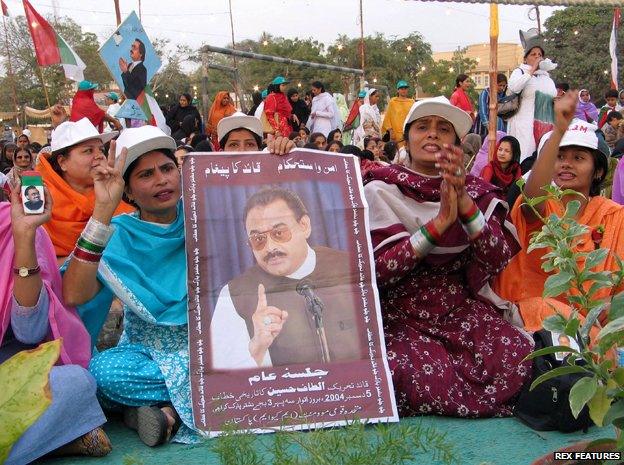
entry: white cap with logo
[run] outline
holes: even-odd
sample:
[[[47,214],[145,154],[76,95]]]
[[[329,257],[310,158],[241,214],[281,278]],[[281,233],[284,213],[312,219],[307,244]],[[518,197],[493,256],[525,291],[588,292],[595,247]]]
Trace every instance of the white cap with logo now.
[[[134,161],[144,154],[155,150],[162,149],[176,151],[176,144],[174,139],[166,134],[156,126],[146,125],[138,128],[130,128],[123,130],[116,143],[116,152],[115,157],[118,159],[123,148],[127,149],[127,155],[125,163],[122,169],[122,177],[130,165]]]
[[[119,134],[116,130],[105,134],[100,134],[94,125],[86,117],[75,122],[67,121],[60,124],[51,134],[51,151],[54,153],[88,140],[99,139],[104,145]]]

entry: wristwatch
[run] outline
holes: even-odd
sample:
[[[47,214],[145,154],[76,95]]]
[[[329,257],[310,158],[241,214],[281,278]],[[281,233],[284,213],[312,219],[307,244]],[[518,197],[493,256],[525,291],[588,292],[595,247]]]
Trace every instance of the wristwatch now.
[[[13,272],[21,277],[27,277],[36,274],[40,272],[40,267],[38,264],[35,268],[31,268],[23,267],[14,268]]]

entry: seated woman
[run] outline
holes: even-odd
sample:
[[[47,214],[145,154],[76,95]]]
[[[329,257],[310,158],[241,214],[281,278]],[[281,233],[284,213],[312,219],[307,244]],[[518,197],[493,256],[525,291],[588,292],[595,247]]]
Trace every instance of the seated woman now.
[[[495,187],[465,173],[460,140],[470,129],[473,119],[442,96],[419,101],[412,106],[404,125],[404,136],[409,154],[409,167],[394,165],[373,169],[364,175],[364,192],[368,201],[377,280],[381,299],[388,358],[400,412],[404,415],[431,413],[450,416],[477,417],[511,414],[510,404],[530,375],[530,362],[522,362],[533,346],[530,336],[503,319],[505,303],[491,292],[489,282],[519,249],[509,224],[505,222],[507,208],[499,198]]]
[[[7,181],[9,184],[9,186],[17,180],[15,179],[20,177],[21,172],[28,170],[32,170],[34,167],[33,153],[27,148],[21,148],[16,151],[13,158],[14,164],[13,168],[7,173]]]
[[[41,154],[37,168],[51,192],[55,202],[51,220],[44,225],[51,239],[60,263],[70,254],[80,234],[93,212],[95,200],[93,179],[91,173],[96,155],[102,155],[103,145],[117,135],[116,131],[100,135],[88,119],[84,118],[76,122],[63,122],[52,133],[51,154]],[[133,207],[122,201],[114,214],[133,211]]]
[[[480,173],[480,178],[502,189],[503,195],[507,195],[509,189],[522,175],[521,168],[519,163],[521,154],[520,145],[517,139],[512,136],[504,136],[498,143],[494,159],[487,164]]]
[[[95,396],[96,388],[95,381],[86,369],[91,355],[89,337],[75,310],[64,306],[61,297],[61,278],[57,268],[54,250],[47,234],[40,226],[50,219],[52,202],[49,190],[45,191],[46,204],[44,213],[36,215],[24,215],[20,197],[19,179],[11,187],[11,203],[0,203],[0,260],[3,265],[0,269],[0,363],[23,350],[32,349],[43,341],[63,338],[60,360],[50,371],[49,382],[52,402],[42,415],[28,428],[11,449],[5,465],[19,465],[29,463],[54,450],[60,454],[106,455],[111,449],[110,443],[101,426],[106,420]],[[6,389],[5,380],[0,379],[0,389]]]
[[[597,247],[609,248],[611,252],[605,262],[597,266],[594,271],[614,270],[616,266],[614,254],[624,258],[624,207],[600,195],[601,185],[606,175],[608,164],[607,156],[598,149],[598,139],[592,126],[576,120],[571,124],[576,107],[578,92],[570,91],[555,103],[555,127],[546,140],[532,169],[525,187],[525,196],[534,197],[545,195],[542,187],[553,182],[562,189],[572,189],[584,195],[564,197],[563,207],[550,200],[536,206],[540,215],[562,214],[567,203],[572,200],[580,200],[581,207],[577,215],[578,223],[589,226],[589,231],[578,243],[576,252],[589,252]],[[537,250],[527,253],[531,233],[541,229],[542,224],[530,209],[522,204],[520,197],[511,212],[511,218],[518,231],[523,251],[514,258],[497,280],[496,287],[499,294],[510,301],[518,303],[525,328],[532,331],[540,329],[545,318],[554,313],[553,306],[564,314],[569,314],[569,308],[561,301],[542,298],[544,284],[549,275],[540,268],[545,250]],[[592,240],[592,233],[599,225],[605,229],[600,241]],[[605,297],[611,292],[615,293],[619,290],[604,289],[597,297]]]

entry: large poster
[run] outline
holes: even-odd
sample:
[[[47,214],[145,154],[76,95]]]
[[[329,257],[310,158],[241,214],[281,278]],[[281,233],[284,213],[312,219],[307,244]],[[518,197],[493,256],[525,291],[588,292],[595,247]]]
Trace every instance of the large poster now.
[[[354,157],[300,149],[283,157],[260,153],[188,155],[183,166],[183,178],[189,289],[189,342],[192,396],[195,425],[210,435],[220,434],[224,424],[259,432],[281,427],[297,429],[341,424],[356,419],[373,421],[398,421],[386,355],[368,230],[366,205],[361,188],[359,165]]]

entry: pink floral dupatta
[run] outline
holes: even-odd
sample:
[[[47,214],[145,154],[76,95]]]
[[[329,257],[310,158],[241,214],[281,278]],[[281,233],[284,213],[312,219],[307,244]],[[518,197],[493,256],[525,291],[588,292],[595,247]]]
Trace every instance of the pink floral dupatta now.
[[[74,308],[64,306],[62,302],[62,292],[61,277],[56,262],[56,255],[50,239],[43,228],[37,228],[35,246],[43,284],[49,296],[49,308],[48,312],[49,326],[48,340],[63,338],[60,358],[61,364],[76,364],[87,368],[91,355],[91,340],[80,318]],[[3,201],[0,205],[0,252],[2,259],[2,266],[0,266],[0,344],[10,324],[14,276],[13,270],[14,248],[10,214],[10,204]]]

